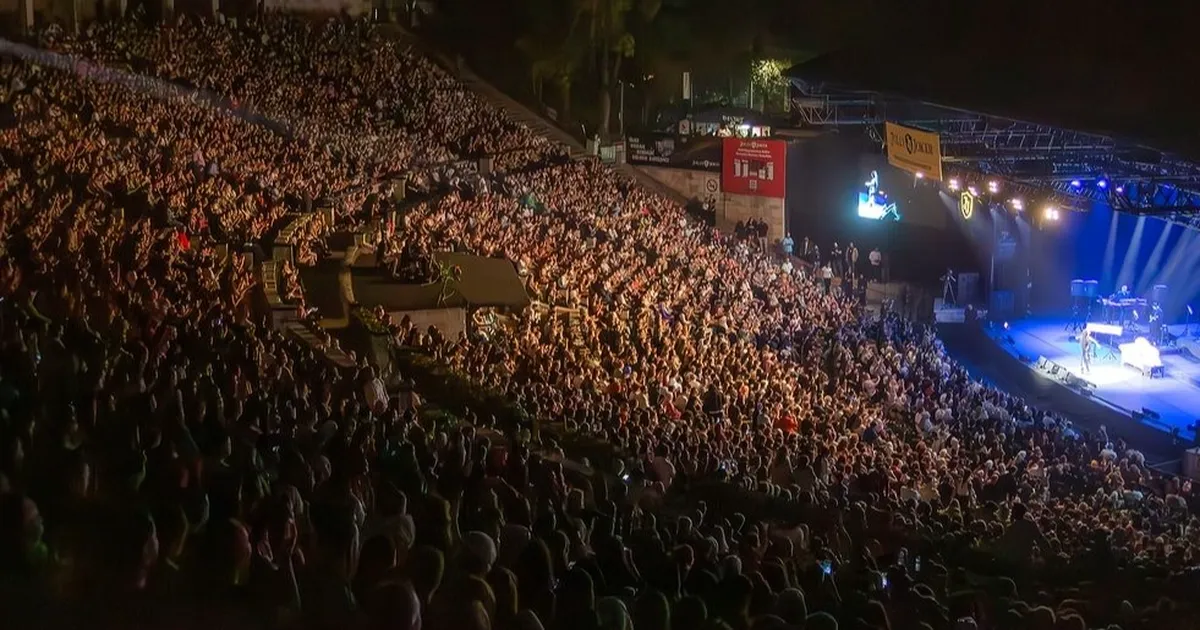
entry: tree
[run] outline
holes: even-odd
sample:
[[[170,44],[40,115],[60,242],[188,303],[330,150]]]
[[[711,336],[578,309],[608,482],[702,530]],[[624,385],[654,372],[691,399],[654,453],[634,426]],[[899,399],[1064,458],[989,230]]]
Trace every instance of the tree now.
[[[600,122],[599,133],[604,139],[610,136],[614,81],[621,81],[621,69],[624,61],[634,56],[636,44],[632,29],[636,29],[637,24],[650,24],[661,9],[661,0],[577,0],[577,6],[583,18],[587,20],[589,37],[589,54],[599,75]]]
[[[530,0],[526,5],[528,9],[525,33],[516,43],[517,48],[523,53],[529,64],[529,73],[534,95],[540,103],[545,103],[544,88],[548,81],[558,90],[560,112],[565,117],[570,116],[571,92],[584,57],[584,48],[581,44],[580,31],[580,13],[564,3],[553,0]]]
[[[751,79],[755,88],[761,92],[762,110],[767,111],[774,102],[786,109],[787,101],[787,80],[783,74],[792,64],[789,60],[764,58],[756,60],[752,65],[751,72]]]
[[[656,105],[669,102],[681,96],[682,73],[691,69],[690,50],[697,44],[691,34],[692,30],[687,6],[678,5],[679,0],[674,4],[664,3],[652,21],[635,23],[632,29],[637,45],[634,56],[624,70],[638,87],[641,98],[641,118],[643,123],[647,122],[650,112]]]

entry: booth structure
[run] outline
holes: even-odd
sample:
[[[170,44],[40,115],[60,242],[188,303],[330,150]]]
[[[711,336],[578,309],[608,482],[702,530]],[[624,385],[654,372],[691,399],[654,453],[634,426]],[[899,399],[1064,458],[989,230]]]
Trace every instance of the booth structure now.
[[[376,253],[372,251],[359,255],[349,271],[355,305],[369,308],[382,307],[396,322],[406,317],[419,328],[436,327],[446,337],[452,339],[467,331],[474,311],[481,308],[523,309],[531,303],[522,280],[510,260],[449,252],[436,253],[432,256],[440,267],[454,270],[453,277],[424,284],[405,283],[393,278],[377,264]]]
[[[668,131],[683,136],[710,136],[756,138],[764,138],[771,137],[777,121],[772,117],[756,110],[736,107],[708,107],[689,112],[678,119]]]

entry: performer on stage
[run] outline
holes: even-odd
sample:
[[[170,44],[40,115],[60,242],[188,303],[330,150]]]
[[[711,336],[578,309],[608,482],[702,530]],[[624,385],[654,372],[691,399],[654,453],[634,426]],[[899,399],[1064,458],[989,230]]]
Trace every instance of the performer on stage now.
[[[1090,373],[1091,360],[1094,349],[1095,342],[1093,338],[1090,330],[1084,329],[1079,337],[1081,349],[1081,371],[1084,375]]]
[[[1126,321],[1126,307],[1121,304],[1123,301],[1132,299],[1133,297],[1128,285],[1122,285],[1119,290],[1112,294],[1106,307],[1107,315],[1107,321],[1110,323],[1116,322],[1124,326]],[[1137,319],[1135,315],[1134,319]]]
[[[1163,320],[1163,312],[1161,306],[1156,302],[1151,305],[1148,321],[1148,325],[1153,343],[1158,346],[1163,346],[1167,340],[1164,334],[1166,331]]]

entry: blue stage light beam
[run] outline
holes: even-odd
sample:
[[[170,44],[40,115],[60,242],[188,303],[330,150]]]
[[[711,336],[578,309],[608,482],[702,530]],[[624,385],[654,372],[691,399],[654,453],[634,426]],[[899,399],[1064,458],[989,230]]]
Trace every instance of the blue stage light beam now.
[[[1166,263],[1160,267],[1151,284],[1169,284],[1170,280],[1181,267],[1186,272],[1193,268],[1185,264],[1200,254],[1197,250],[1197,232],[1193,230],[1185,230],[1176,243],[1167,259]]]
[[[1136,290],[1140,296],[1151,289],[1153,285],[1171,234],[1174,223],[1167,222],[1160,236],[1145,265],[1142,267],[1143,271],[1136,285]]]
[[[1167,285],[1169,298],[1166,315],[1167,321],[1173,321],[1182,309],[1200,290],[1200,276],[1194,272],[1200,264],[1200,234],[1193,230],[1185,230],[1174,247],[1167,263],[1158,275],[1154,283]]]
[[[1134,284],[1136,279],[1135,275],[1141,243],[1142,234],[1143,234],[1147,217],[1143,215],[1137,217],[1136,225],[1115,284],[1116,286]]]
[[[1115,262],[1116,247],[1118,228],[1118,213],[1114,211],[1110,210],[1110,223],[1108,236],[1102,268],[1103,275],[1102,280],[1102,286],[1107,287],[1112,286],[1112,274]]]

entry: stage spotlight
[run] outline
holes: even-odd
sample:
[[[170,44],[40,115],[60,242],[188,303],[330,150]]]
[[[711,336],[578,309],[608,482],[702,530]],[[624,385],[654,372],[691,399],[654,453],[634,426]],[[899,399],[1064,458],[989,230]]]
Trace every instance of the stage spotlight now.
[[[960,181],[956,178],[951,178],[948,183],[948,186],[951,191],[957,192],[960,188]]]
[[[1008,330],[1010,327],[1010,325],[1008,321],[1004,321],[1003,324],[1003,328],[1004,330]]]
[[[922,172],[918,171],[915,175],[917,179],[924,179],[926,175]]]
[[[1108,180],[1105,178],[1100,178],[1097,182],[1097,186],[1101,189],[1106,189],[1108,186]]]
[[[1074,189],[1078,189],[1082,187],[1082,182],[1078,179],[1074,179],[1070,182],[1070,186]]]
[[[1049,221],[1057,221],[1059,218],[1059,213],[1058,209],[1053,206],[1047,206],[1044,211],[1044,218]]]
[[[999,189],[999,183],[994,180],[988,182],[987,186],[990,193],[994,194],[998,193]]]
[[[973,186],[969,186],[967,190],[972,196],[977,197],[979,196],[977,188]]]
[[[1115,191],[1118,194],[1123,194],[1124,192],[1124,187],[1120,185],[1116,186]]]
[[[1010,204],[1014,210],[1019,211],[1023,211],[1023,201],[1019,198],[1014,198],[1010,200]]]

